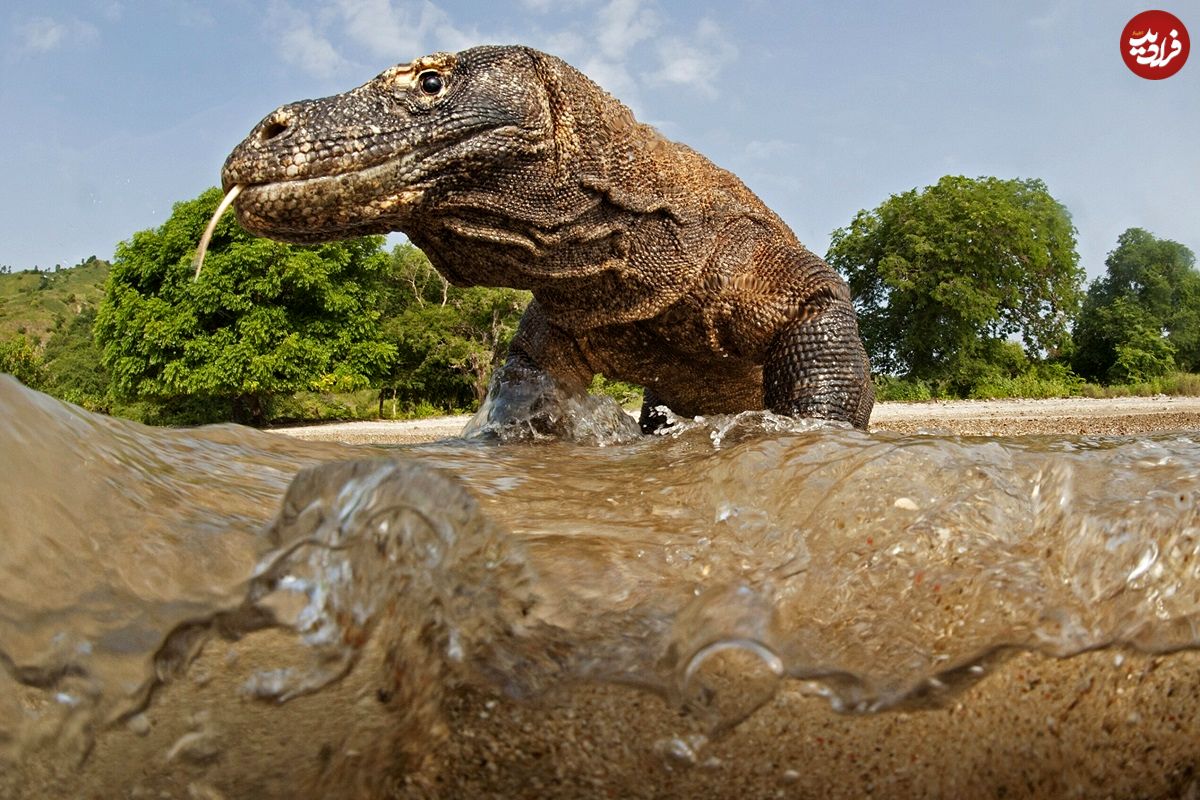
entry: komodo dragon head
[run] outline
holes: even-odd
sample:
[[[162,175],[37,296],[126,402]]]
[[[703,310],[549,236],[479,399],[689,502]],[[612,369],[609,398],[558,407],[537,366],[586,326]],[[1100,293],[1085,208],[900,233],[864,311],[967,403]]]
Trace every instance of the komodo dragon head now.
[[[503,171],[507,165],[547,157],[554,148],[553,98],[541,73],[545,68],[542,55],[521,47],[484,47],[457,54],[439,53],[388,69],[369,82],[340,95],[288,104],[270,113],[228,157],[222,175],[225,188],[244,187],[236,204],[239,220],[247,229],[282,241],[311,242],[405,229],[424,205],[465,182],[476,185],[485,173]]]

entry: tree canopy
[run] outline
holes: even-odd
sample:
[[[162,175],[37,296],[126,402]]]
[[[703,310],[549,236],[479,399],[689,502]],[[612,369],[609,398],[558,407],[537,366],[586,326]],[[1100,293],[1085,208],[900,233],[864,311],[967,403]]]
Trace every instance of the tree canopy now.
[[[1133,227],[1120,234],[1116,247],[1106,258],[1106,274],[1091,283],[1074,333],[1076,348],[1072,364],[1079,374],[1092,380],[1118,383],[1142,381],[1178,369],[1186,371],[1200,370],[1200,273],[1195,268],[1195,256],[1189,248],[1177,242],[1161,239],[1142,229]]]
[[[848,279],[858,312],[860,328],[876,372],[939,383],[963,394],[995,359],[1009,359],[1006,341],[1018,336],[1030,355],[1055,354],[1069,342],[1069,326],[1079,308],[1083,275],[1075,247],[1075,230],[1066,208],[1053,198],[1042,181],[946,176],[933,186],[893,195],[872,211],[860,211],[848,227],[835,230],[826,259]]]
[[[170,218],[158,229],[142,231],[118,245],[102,304],[95,320],[95,333],[117,397],[169,404],[190,401],[202,421],[226,418],[261,424],[272,396],[306,389],[343,391],[366,386],[386,369],[396,350],[380,333],[380,285],[389,263],[379,236],[309,247],[287,245],[249,235],[228,214],[217,226],[202,275],[194,281],[191,259],[206,224],[222,196],[213,188],[193,200],[176,204]]]

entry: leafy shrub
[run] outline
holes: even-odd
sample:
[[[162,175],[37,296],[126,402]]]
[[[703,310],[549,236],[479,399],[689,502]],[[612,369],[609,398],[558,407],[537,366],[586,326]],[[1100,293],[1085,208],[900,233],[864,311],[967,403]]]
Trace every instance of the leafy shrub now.
[[[1063,363],[1044,363],[1032,365],[1016,377],[996,376],[986,378],[973,386],[968,396],[973,399],[991,399],[1030,398],[1039,399],[1074,396],[1082,393],[1083,381]]]
[[[642,388],[636,385],[616,380],[611,380],[601,375],[596,375],[589,389],[588,393],[606,395],[611,397],[624,407],[628,408],[641,407],[643,392]]]
[[[922,380],[907,379],[890,376],[876,376],[874,379],[877,401],[888,402],[925,402],[933,399],[933,393],[929,384]]]
[[[27,386],[34,389],[41,389],[46,378],[45,369],[41,354],[30,339],[22,334],[0,343],[0,372],[11,374]]]
[[[1129,339],[1115,346],[1116,360],[1109,370],[1109,379],[1115,383],[1141,383],[1165,376],[1173,371],[1176,365],[1174,360],[1175,348],[1170,341],[1157,332],[1140,328],[1128,332]]]
[[[1117,398],[1121,397],[1169,395],[1174,396],[1200,396],[1200,374],[1176,372],[1141,382],[1105,386],[1089,382],[1081,385],[1080,395],[1092,398]]]

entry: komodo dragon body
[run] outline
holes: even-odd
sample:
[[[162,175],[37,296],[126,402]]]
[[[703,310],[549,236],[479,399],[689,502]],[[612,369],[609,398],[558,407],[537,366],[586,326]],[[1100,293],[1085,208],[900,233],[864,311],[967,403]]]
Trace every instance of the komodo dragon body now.
[[[242,226],[271,238],[302,243],[402,230],[452,284],[528,288],[533,296],[485,403],[492,422],[502,426],[518,414],[540,415],[550,429],[562,410],[530,387],[551,384],[559,397],[585,393],[596,373],[645,387],[640,426],[647,433],[667,423],[664,406],[682,417],[766,408],[788,415],[844,420],[865,428],[874,402],[869,371],[847,285],[825,262],[802,246],[788,227],[733,175],[636,120],[627,108],[565,62],[526,47],[486,47],[428,56],[387,70],[373,80],[341,95],[284,105],[266,117],[230,155],[223,169],[224,188],[241,187],[235,206]]]

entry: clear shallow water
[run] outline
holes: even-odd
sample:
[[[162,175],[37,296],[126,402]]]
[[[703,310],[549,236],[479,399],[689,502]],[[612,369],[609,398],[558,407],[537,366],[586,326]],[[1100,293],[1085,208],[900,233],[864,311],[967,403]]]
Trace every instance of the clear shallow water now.
[[[438,700],[449,686],[480,685],[532,700],[586,681],[632,684],[659,695],[710,736],[731,730],[783,685],[802,685],[841,711],[861,712],[942,703],[1014,650],[1032,650],[1058,657],[1106,647],[1158,652],[1195,648],[1200,639],[1200,448],[1190,435],[1127,439],[1031,438],[999,440],[873,435],[752,414],[681,425],[671,435],[615,445],[444,443],[395,451],[318,445],[231,426],[182,431],[152,429],[88,414],[0,378],[0,520],[0,759],[17,764],[49,749],[81,758],[115,727],[136,726],[155,708],[156,688],[185,680],[194,657],[211,637],[237,638],[256,667],[235,691],[257,705],[331,693],[372,646],[385,652],[413,750],[436,740]],[[298,646],[284,651],[267,647],[266,632],[288,635]]]

